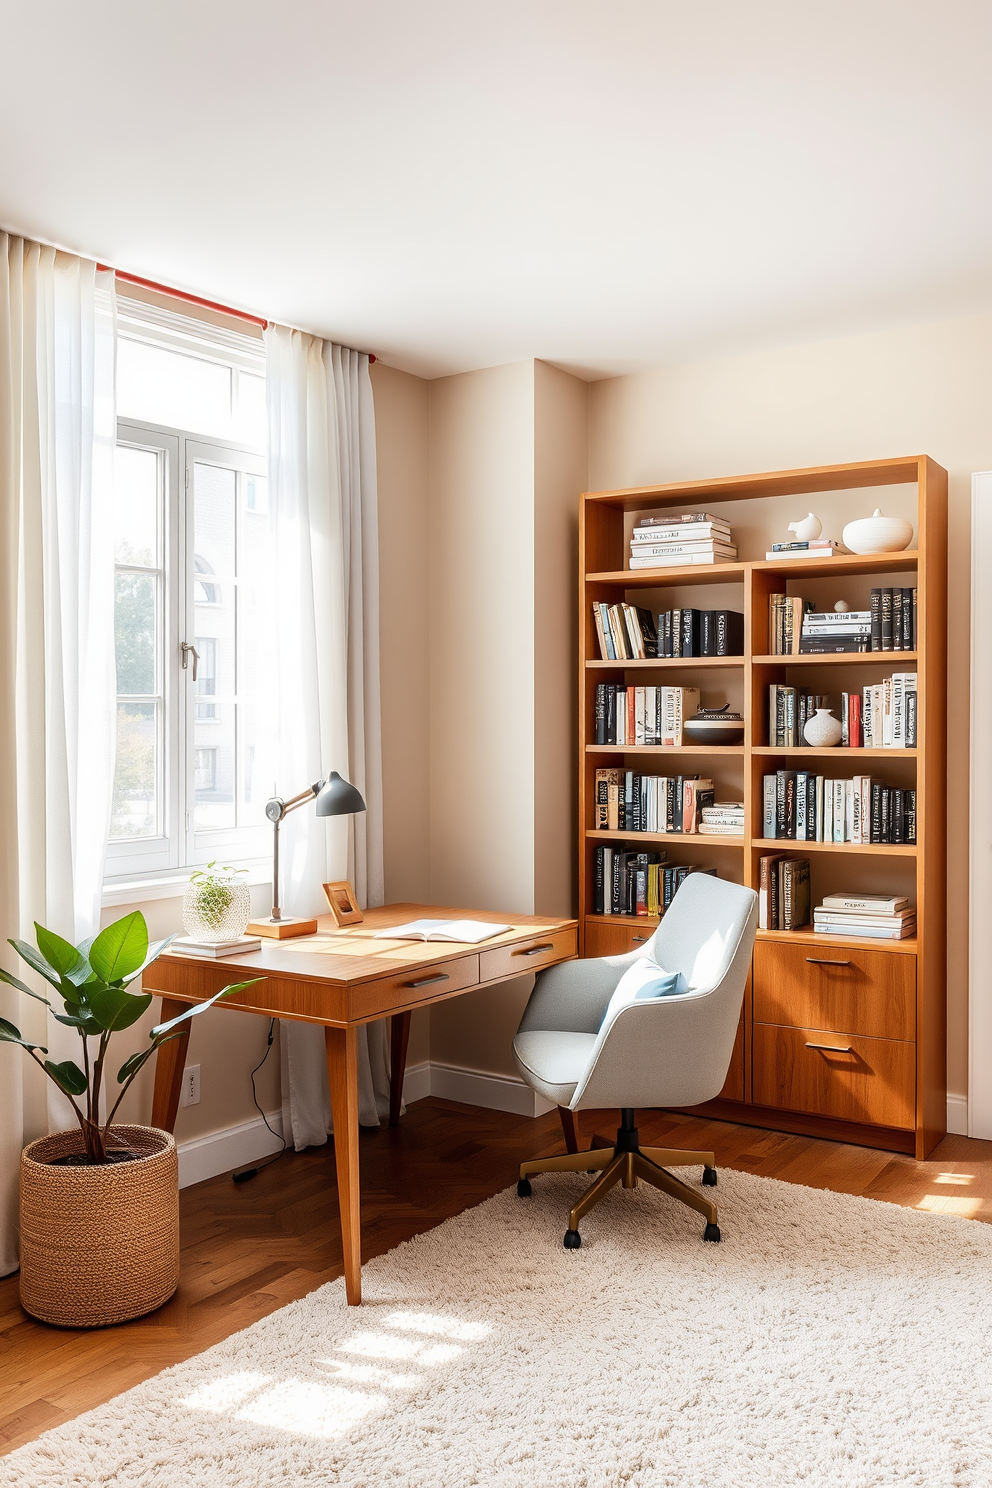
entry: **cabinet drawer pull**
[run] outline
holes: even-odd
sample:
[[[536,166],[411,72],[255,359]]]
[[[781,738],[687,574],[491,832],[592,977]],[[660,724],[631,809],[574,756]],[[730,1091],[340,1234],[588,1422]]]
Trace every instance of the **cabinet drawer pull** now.
[[[450,980],[449,974],[442,973],[407,983],[410,988],[418,988],[435,983]]]
[[[814,1042],[805,1042],[805,1048],[810,1049],[838,1053],[853,1053],[855,1052],[852,1046],[835,1046]]]
[[[839,966],[844,967],[853,964],[848,960],[844,960],[821,958],[806,957],[807,964],[812,964],[830,966]]]
[[[530,956],[554,949],[553,943],[545,943],[540,945],[514,951],[514,955]]]
[[[642,943],[647,941],[650,937],[642,935],[636,935],[631,937],[633,942]]]

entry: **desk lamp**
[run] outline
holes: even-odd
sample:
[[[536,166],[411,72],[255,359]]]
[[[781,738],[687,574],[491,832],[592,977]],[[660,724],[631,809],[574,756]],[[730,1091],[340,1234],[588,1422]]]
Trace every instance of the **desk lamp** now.
[[[316,799],[316,815],[324,818],[358,813],[366,810],[366,804],[360,792],[333,770],[324,781],[318,781],[287,801],[274,795],[265,806],[265,815],[273,825],[273,903],[270,917],[249,922],[245,933],[279,939],[314,934],[317,930],[317,919],[305,919],[283,915],[280,905],[279,876],[279,828],[285,816],[312,800]]]

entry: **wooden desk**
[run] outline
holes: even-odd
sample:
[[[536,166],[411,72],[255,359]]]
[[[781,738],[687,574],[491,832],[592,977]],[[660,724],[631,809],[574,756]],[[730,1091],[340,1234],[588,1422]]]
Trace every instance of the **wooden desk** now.
[[[143,989],[162,996],[162,1021],[166,1021],[229,984],[257,976],[266,980],[217,1006],[282,1019],[297,1019],[324,1025],[334,1130],[334,1142],[347,1299],[352,1306],[361,1302],[361,1261],[356,1038],[358,1026],[387,1016],[391,1017],[391,1125],[398,1119],[411,1011],[478,988],[510,980],[576,956],[577,921],[401,903],[368,911],[363,924],[339,929],[330,916],[321,918],[317,935],[280,941],[264,941],[260,950],[208,961],[165,952],[143,974]],[[419,918],[467,918],[511,925],[510,931],[476,946],[447,942],[417,942],[373,939],[375,931]],[[189,1029],[180,1038],[163,1046],[156,1058],[152,1124],[171,1132],[176,1122]]]

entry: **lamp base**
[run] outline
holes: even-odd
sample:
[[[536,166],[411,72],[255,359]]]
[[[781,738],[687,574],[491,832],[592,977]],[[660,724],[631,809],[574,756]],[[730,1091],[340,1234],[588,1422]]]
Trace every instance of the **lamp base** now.
[[[277,921],[267,918],[250,921],[246,927],[246,934],[277,939],[282,939],[315,934],[318,928],[317,920],[291,917],[286,917]]]

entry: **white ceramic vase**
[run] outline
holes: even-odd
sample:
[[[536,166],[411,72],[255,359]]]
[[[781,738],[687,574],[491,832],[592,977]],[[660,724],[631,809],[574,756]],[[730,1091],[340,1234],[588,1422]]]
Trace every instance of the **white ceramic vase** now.
[[[913,524],[902,518],[884,516],[877,507],[871,517],[857,520],[846,525],[842,535],[845,546],[853,553],[866,554],[901,551],[907,548],[913,536]]]
[[[829,709],[818,708],[813,716],[806,722],[803,732],[805,741],[809,746],[819,748],[836,746],[840,742],[842,735],[842,727],[840,721],[833,716]]]

